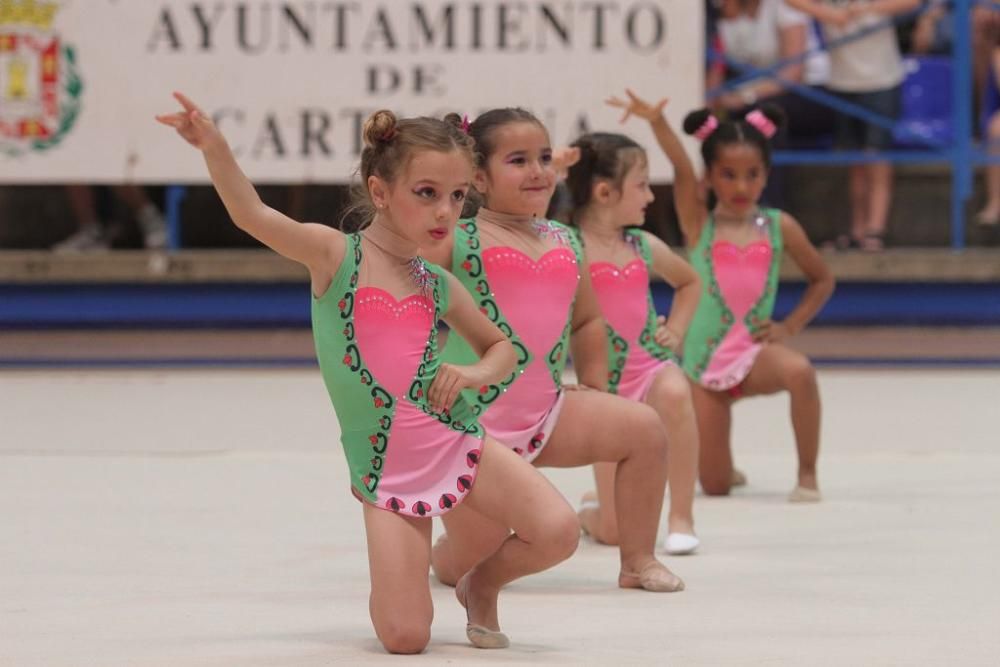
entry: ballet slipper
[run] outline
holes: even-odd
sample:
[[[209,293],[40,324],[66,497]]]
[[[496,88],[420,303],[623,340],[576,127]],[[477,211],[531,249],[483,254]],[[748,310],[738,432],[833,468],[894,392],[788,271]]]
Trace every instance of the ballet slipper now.
[[[509,647],[510,643],[509,638],[503,632],[490,630],[482,626],[474,624],[468,623],[466,628],[467,638],[474,647],[482,649],[504,649]]]
[[[659,562],[654,561],[648,564],[638,573],[621,570],[619,577],[619,587],[624,588],[639,588],[652,592],[679,592],[684,590],[685,586],[683,581]]]
[[[730,484],[733,488],[746,486],[748,484],[746,475],[738,469],[734,467],[731,473],[731,480]]]
[[[815,503],[820,502],[822,498],[820,492],[815,489],[811,489],[800,486],[796,486],[796,488],[789,494],[788,501],[792,503]]]
[[[666,553],[673,555],[689,555],[694,553],[698,548],[700,544],[699,538],[693,534],[679,533],[669,533],[665,541],[664,545]]]
[[[466,634],[469,641],[474,647],[482,649],[503,649],[509,647],[510,641],[507,635],[500,631],[491,630],[481,625],[472,623],[469,618],[469,612],[466,602],[468,583],[468,573],[456,583],[456,597],[467,613],[467,619]]]

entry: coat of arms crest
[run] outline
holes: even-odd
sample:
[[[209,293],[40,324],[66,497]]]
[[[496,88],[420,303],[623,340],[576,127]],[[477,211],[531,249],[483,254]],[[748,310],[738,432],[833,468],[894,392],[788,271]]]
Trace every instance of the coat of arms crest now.
[[[78,71],[74,47],[65,44],[52,27],[59,8],[58,3],[34,0],[0,0],[0,153],[15,156],[28,152],[42,151],[57,145],[72,128],[80,111],[80,99],[83,86]]]

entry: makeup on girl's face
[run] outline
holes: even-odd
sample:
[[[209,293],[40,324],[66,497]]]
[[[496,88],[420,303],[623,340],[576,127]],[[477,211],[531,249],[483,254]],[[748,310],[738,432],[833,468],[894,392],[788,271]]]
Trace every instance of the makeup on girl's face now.
[[[743,214],[756,207],[767,181],[768,170],[757,148],[752,145],[740,143],[720,147],[717,155],[708,172],[709,183],[721,205],[734,214]]]
[[[493,139],[494,149],[481,176],[485,189],[486,204],[489,209],[507,214],[544,216],[555,189],[556,173],[552,161],[552,150],[548,135],[544,128],[534,122],[517,122],[496,129]]]
[[[444,152],[428,150],[415,154],[404,171],[391,186],[388,206],[399,232],[419,245],[432,245],[446,238],[454,227],[460,217],[471,182],[473,167],[467,155],[457,150]]]

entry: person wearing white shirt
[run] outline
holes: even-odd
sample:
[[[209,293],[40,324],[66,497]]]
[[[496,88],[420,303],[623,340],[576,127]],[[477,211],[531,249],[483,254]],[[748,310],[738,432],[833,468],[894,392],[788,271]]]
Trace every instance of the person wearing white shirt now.
[[[844,100],[891,119],[898,118],[900,113],[900,87],[905,75],[894,27],[889,20],[894,16],[917,10],[922,0],[786,0],[789,5],[811,15],[822,23],[824,35],[828,43],[883,24],[884,28],[876,30],[860,38],[835,47],[830,52],[830,75],[827,86]],[[864,250],[876,252],[883,249],[892,197],[892,167],[888,161],[850,166],[850,193],[852,214],[850,234],[841,237],[839,245],[859,247]],[[888,150],[893,144],[892,131],[841,113],[837,118],[836,147],[849,150]]]

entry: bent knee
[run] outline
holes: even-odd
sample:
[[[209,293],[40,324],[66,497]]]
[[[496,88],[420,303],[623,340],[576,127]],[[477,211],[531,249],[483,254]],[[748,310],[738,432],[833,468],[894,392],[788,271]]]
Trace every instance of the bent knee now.
[[[376,629],[376,633],[386,651],[393,654],[412,654],[421,653],[426,647],[430,639],[430,623],[413,623],[388,621]],[[406,613],[405,609],[397,612],[402,615]]]
[[[580,537],[580,519],[568,504],[565,508],[553,513],[546,521],[542,529],[541,543],[545,545],[554,562],[560,562],[568,558],[576,551]]]
[[[804,357],[790,365],[786,372],[789,386],[795,388],[807,388],[816,386],[817,382],[816,370],[809,360]]]
[[[675,373],[670,373],[665,376],[661,386],[663,397],[672,404],[688,402],[692,401],[692,393],[690,383],[684,374],[679,370]]]

